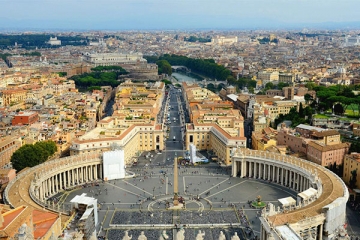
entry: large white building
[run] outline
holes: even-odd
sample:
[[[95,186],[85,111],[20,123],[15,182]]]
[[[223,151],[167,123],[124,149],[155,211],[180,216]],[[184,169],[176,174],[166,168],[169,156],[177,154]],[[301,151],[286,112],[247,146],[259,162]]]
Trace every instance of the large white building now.
[[[344,39],[344,45],[345,47],[356,46],[360,45],[360,36],[353,36],[347,35]]]
[[[50,39],[47,43],[53,46],[56,46],[61,45],[61,40],[58,40],[57,37],[50,37]]]
[[[216,36],[216,37],[211,39],[211,43],[213,44],[222,45],[228,45],[239,42],[237,37],[228,37],[220,36]]]
[[[125,54],[119,53],[98,53],[94,54],[86,53],[83,56],[83,60],[88,63],[94,64],[96,66],[109,66],[125,64],[132,64],[147,63],[146,59],[144,59],[142,53]]]

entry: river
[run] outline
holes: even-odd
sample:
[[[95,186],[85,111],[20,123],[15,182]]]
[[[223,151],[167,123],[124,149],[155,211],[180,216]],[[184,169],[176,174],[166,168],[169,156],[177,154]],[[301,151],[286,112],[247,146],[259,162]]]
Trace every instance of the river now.
[[[192,73],[188,74],[178,72],[174,72],[173,74],[172,72],[172,76],[176,78],[179,82],[195,82],[203,80],[199,75],[197,79]]]

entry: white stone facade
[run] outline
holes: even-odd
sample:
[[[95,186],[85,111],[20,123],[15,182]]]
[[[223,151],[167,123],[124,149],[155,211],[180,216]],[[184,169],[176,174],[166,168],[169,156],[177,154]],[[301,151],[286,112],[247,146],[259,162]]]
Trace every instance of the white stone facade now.
[[[95,54],[85,53],[83,57],[84,61],[95,65],[96,66],[108,66],[124,64],[130,64],[147,63],[146,59],[144,59],[142,54],[140,53],[129,54],[115,53],[103,53]]]

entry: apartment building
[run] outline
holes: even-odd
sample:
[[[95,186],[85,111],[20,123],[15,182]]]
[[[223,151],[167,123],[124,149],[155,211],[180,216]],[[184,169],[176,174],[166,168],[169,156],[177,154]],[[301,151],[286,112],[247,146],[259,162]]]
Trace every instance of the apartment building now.
[[[277,97],[275,96],[282,97],[283,97],[288,100],[292,100],[296,97],[295,96],[299,97],[303,97],[305,94],[309,94],[314,100],[316,97],[316,92],[311,90],[310,92],[307,88],[301,87],[284,87],[284,88],[280,90],[276,89],[271,89],[266,91],[266,95],[272,97]]]
[[[235,103],[235,107],[240,110],[241,114],[246,118],[250,118],[253,117],[254,111],[254,105],[258,104],[263,105],[269,105],[273,104],[274,101],[278,101],[279,99],[274,98],[270,96],[264,95],[258,95],[244,94],[240,94],[237,99]]]
[[[127,81],[118,86],[116,90],[115,96],[114,112],[112,117],[107,117],[99,121],[96,128],[77,138],[73,142],[70,148],[70,155],[74,155],[92,152],[102,152],[116,149],[120,149],[124,150],[125,160],[125,164],[131,164],[134,160],[142,151],[159,150],[164,150],[164,130],[162,124],[156,124],[156,119],[165,95],[165,84],[161,82],[149,83],[134,83]]]
[[[295,107],[298,110],[301,101],[293,101],[287,100],[285,101],[275,101],[271,104],[263,104],[262,106],[264,110],[265,115],[269,116],[271,120],[275,120],[278,116],[280,114],[287,114],[289,113],[291,109]],[[305,104],[305,102],[302,103]]]
[[[34,112],[23,112],[21,111],[14,116],[12,120],[12,125],[29,125],[38,121],[39,117],[38,113]]]
[[[353,171],[357,172],[356,183],[356,187],[359,188],[360,186],[360,179],[359,175],[360,163],[360,153],[353,153],[345,155],[344,159],[343,170],[343,176],[342,178],[345,183],[349,185],[350,181],[353,176],[352,173]]]
[[[316,163],[323,166],[329,166],[334,164],[335,162],[338,166],[339,165],[343,164],[345,153],[346,155],[350,147],[350,143],[344,142],[346,143],[340,143],[342,142],[327,144],[322,141],[310,141],[308,144],[307,155],[307,159]],[[331,136],[326,136],[326,140],[328,137],[332,140],[329,141],[333,141],[336,136],[333,136],[329,135]],[[339,136],[340,138],[340,133]]]
[[[299,152],[306,155],[307,159],[320,165],[325,166],[329,166],[335,163],[338,165],[342,164],[344,159],[345,154],[349,151],[350,143],[342,143],[340,137],[340,133],[335,130],[329,130],[301,124],[294,129],[289,129],[283,126],[279,132],[277,137],[278,145],[287,145],[290,150],[294,152]]]
[[[306,138],[301,136],[301,134],[294,129],[286,128],[284,124],[278,132],[277,139],[277,144],[287,146],[291,151],[296,153],[300,153],[305,156],[307,153],[307,142],[310,141]]]
[[[279,72],[277,71],[259,71],[257,74],[257,79],[261,80],[263,85],[265,85],[270,82],[280,81],[279,80]]]
[[[124,121],[116,117],[108,117],[101,120],[96,128],[90,131],[84,135],[74,140],[70,148],[70,155],[75,155],[94,152],[96,153],[108,151],[115,149],[120,149],[124,150],[125,160],[125,164],[131,164],[136,156],[138,156],[142,151],[159,150],[164,150],[164,137],[162,125],[153,123],[146,124],[144,123],[132,124],[128,122],[126,126]]]
[[[2,106],[6,107],[9,106],[19,103],[24,102],[26,98],[27,94],[27,90],[21,89],[9,89],[7,90],[0,90],[0,97],[2,100]]]
[[[293,84],[295,79],[295,74],[293,73],[284,72],[280,72],[279,74],[279,78],[278,80],[279,82],[283,82],[291,84]]]
[[[12,154],[18,149],[22,146],[22,141],[20,137],[14,136],[7,136],[5,137],[0,139],[0,168],[5,168],[10,166],[10,162]]]
[[[262,131],[256,131],[258,132],[253,131],[252,134],[252,149],[257,150],[261,150],[263,151],[268,149],[269,147],[278,145],[277,144],[277,132],[276,130],[269,127],[265,127],[267,128],[263,128]]]
[[[239,110],[233,108],[233,103],[229,101],[222,101],[218,96],[211,92],[196,85],[189,85],[183,83],[182,88],[185,98],[186,105],[189,110],[190,119],[192,123],[186,125],[185,145],[189,148],[189,144],[194,144],[198,150],[212,150],[216,156],[217,155],[220,162],[227,165],[231,164],[231,159],[233,148],[246,147],[246,139],[244,135],[244,120]]]

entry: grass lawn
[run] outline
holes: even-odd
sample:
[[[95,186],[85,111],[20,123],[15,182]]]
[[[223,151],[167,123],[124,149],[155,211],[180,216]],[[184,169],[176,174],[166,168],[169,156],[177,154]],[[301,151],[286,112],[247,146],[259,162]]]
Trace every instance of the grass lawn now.
[[[322,119],[326,119],[330,118],[330,117],[324,114],[317,114],[313,117],[315,118]]]
[[[354,111],[348,108],[347,108],[345,112],[345,115],[349,117],[359,117],[359,111],[357,110]]]

